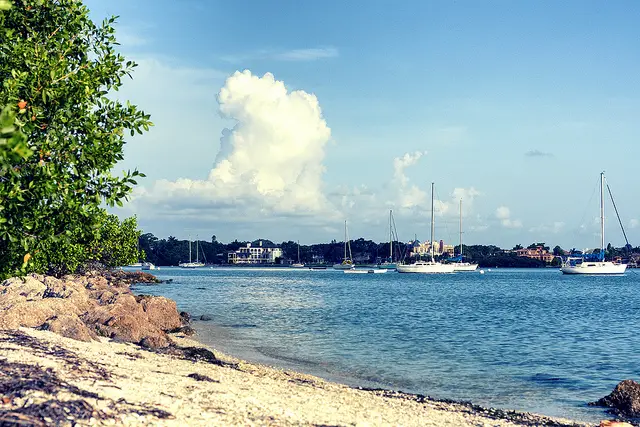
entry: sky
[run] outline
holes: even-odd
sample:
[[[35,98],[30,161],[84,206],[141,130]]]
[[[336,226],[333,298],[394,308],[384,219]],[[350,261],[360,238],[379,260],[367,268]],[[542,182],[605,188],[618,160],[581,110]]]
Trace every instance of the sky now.
[[[225,241],[264,238],[277,242],[292,240],[306,244],[343,240],[346,219],[350,238],[387,240],[389,209],[393,211],[399,239],[430,239],[431,183],[435,185],[435,240],[458,244],[461,198],[465,244],[492,244],[505,248],[538,242],[580,249],[599,246],[599,174],[604,170],[631,245],[640,246],[640,200],[636,177],[640,148],[640,50],[639,39],[640,3],[633,1],[598,2],[594,1],[340,1],[154,0],[86,0],[95,21],[118,14],[117,35],[122,53],[139,64],[133,76],[115,96],[132,102],[151,115],[155,125],[149,133],[127,140],[124,159],[113,172],[136,168],[146,174],[124,208],[114,211],[122,217],[137,215],[140,228],[159,237],[199,238]],[[606,241],[620,247],[625,243],[610,202],[606,203]]]

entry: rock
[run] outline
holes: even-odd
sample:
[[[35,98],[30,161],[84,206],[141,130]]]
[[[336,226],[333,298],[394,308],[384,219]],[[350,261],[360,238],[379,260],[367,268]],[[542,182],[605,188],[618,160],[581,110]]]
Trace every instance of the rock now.
[[[143,310],[147,314],[149,322],[164,331],[175,329],[181,326],[182,322],[177,310],[176,302],[164,297],[150,296],[139,296],[135,298],[141,305]]]
[[[630,417],[640,417],[640,384],[632,380],[624,380],[619,383],[609,395],[602,398],[595,402],[590,403],[590,405],[609,407],[613,408],[620,414]]]
[[[91,306],[95,304],[87,291],[84,285],[68,278],[63,279],[59,279],[52,277],[46,276],[43,281],[47,288],[45,292],[44,298],[55,298],[66,299],[77,307],[78,311],[81,312],[85,311]]]
[[[128,271],[116,270],[110,273],[110,277],[112,280],[112,284],[120,284],[128,286],[129,285],[139,283],[155,283],[153,284],[161,283],[161,281],[151,274],[146,272],[138,271]]]
[[[6,310],[12,307],[17,304],[26,303],[27,301],[26,297],[15,293],[8,292],[4,294],[0,294],[0,310]]]
[[[100,305],[107,305],[115,303],[116,299],[116,293],[115,295],[112,291],[105,289],[103,290],[95,291],[92,296],[96,299]]]
[[[130,293],[122,293],[114,296],[115,300],[112,304],[104,305],[98,305],[83,315],[84,322],[92,326],[98,334],[114,339],[137,343],[148,348],[163,348],[171,344],[163,329],[174,329],[182,325],[174,302],[163,297],[136,297]]]
[[[30,275],[23,278],[11,278],[6,280],[0,284],[0,295],[2,295],[10,293],[14,295],[19,295],[25,297],[27,301],[37,300],[42,299],[47,287],[38,278],[42,276],[34,275]]]
[[[213,319],[208,315],[201,315],[199,318],[199,320],[204,321],[210,321]]]
[[[161,348],[165,348],[169,346],[171,342],[170,341],[165,334],[157,334],[153,335],[147,336],[142,339],[139,344],[143,347],[152,349]]]
[[[207,349],[198,347],[185,347],[180,349],[185,359],[196,361],[203,361],[208,363],[217,364],[222,363],[215,357],[214,353]]]
[[[43,325],[43,329],[51,331],[63,336],[81,341],[89,342],[97,338],[96,334],[87,328],[87,327],[76,314],[68,314],[66,315],[57,316],[49,320]]]
[[[31,275],[22,278],[12,278],[0,283],[0,329],[15,329],[21,327],[41,327],[64,336],[84,341],[90,341],[100,335],[122,341],[136,343],[149,348],[165,348],[172,344],[165,331],[179,329],[181,333],[191,335],[195,332],[189,327],[182,328],[185,317],[179,314],[175,302],[163,297],[133,295],[127,284],[133,281],[157,281],[154,276],[142,272],[123,273],[87,270],[84,275],[70,275],[60,278]]]
[[[191,318],[190,314],[184,311],[183,311],[179,313],[179,315],[183,325],[189,324],[191,320]]]
[[[17,329],[21,326],[17,317],[13,317],[9,318],[3,313],[3,317],[0,317],[0,330],[13,330]]]
[[[191,336],[195,335],[196,332],[191,326],[185,325],[168,331],[170,333],[181,333],[187,336]]]
[[[141,305],[137,304],[136,299],[132,294],[118,294],[113,304],[102,306],[97,306],[83,315],[82,318],[85,323],[90,325],[94,325],[95,329],[98,334],[112,338],[117,337],[126,341],[136,343],[141,341],[145,336],[150,335],[149,332],[148,318],[144,312]],[[152,332],[160,332],[156,330]]]
[[[633,427],[632,424],[625,422],[608,420],[604,420],[600,422],[599,427]]]
[[[109,284],[104,276],[94,276],[94,277],[90,277],[87,279],[88,285],[87,283],[87,288],[92,289],[105,289],[109,287]]]
[[[31,327],[33,328],[42,326],[46,321],[60,314],[77,314],[77,307],[72,303],[64,299],[56,299],[47,298],[37,301],[26,301],[15,304],[9,308],[4,310],[2,317],[5,322],[10,325],[17,324],[22,327]]]

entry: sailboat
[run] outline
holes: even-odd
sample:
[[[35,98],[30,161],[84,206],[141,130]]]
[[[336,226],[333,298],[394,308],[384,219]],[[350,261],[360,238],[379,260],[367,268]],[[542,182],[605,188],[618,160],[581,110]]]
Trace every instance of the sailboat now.
[[[205,265],[206,264],[200,262],[198,258],[198,238],[197,236],[196,243],[196,261],[192,263],[191,241],[189,238],[189,262],[187,263],[181,263],[180,262],[179,267],[186,268],[191,268],[204,267]]]
[[[343,259],[341,263],[337,263],[333,265],[333,268],[337,270],[349,270],[355,268],[352,258],[350,242],[348,235],[347,226],[347,222],[345,219],[345,228],[344,251],[344,255]],[[347,249],[348,251],[348,258],[347,255]]]
[[[297,255],[297,263],[294,263],[289,266],[292,268],[304,268],[305,264],[300,262],[300,247],[299,242],[298,240]]]
[[[396,268],[399,273],[454,273],[454,268],[453,264],[445,264],[435,261],[434,256],[434,232],[435,228],[434,207],[434,182],[431,185],[431,240],[430,251],[431,259],[428,261],[424,261],[420,260],[412,264],[398,264]]]
[[[564,261],[560,269],[565,274],[591,274],[595,275],[610,274],[624,274],[627,264],[616,263],[609,261],[605,261],[605,244],[604,227],[605,219],[604,196],[604,190],[605,180],[604,171],[600,175],[600,227],[601,241],[599,253],[591,254],[586,254],[579,256],[569,256]],[[610,197],[611,193],[609,189]]]
[[[391,270],[396,269],[397,265],[393,260],[393,244],[394,240],[393,235],[393,219],[392,210],[390,210],[389,215],[389,239],[390,251],[389,256],[387,260],[379,264],[378,267],[382,269],[389,269]]]
[[[460,254],[456,257],[449,260],[450,261],[455,261],[453,263],[454,267],[454,271],[475,271],[479,265],[477,263],[473,263],[465,262],[463,256],[462,231],[462,199],[460,199],[460,232],[459,230],[460,236]]]
[[[145,262],[141,263],[141,270],[155,270],[156,268],[156,267],[153,263],[149,262]]]

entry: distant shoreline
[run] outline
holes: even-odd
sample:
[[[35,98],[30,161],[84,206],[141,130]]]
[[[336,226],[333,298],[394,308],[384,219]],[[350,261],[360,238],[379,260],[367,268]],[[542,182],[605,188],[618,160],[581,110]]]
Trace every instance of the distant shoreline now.
[[[245,268],[249,269],[254,268],[275,268],[288,269],[302,271],[315,267],[325,268],[328,270],[333,270],[333,264],[329,265],[323,264],[307,264],[301,268],[294,268],[289,265],[281,264],[207,264],[203,267],[193,268],[184,270],[198,270],[216,268]],[[507,267],[488,265],[479,265],[478,268],[485,269],[559,269],[559,266],[523,266]],[[355,264],[355,268],[374,268],[379,264]],[[160,268],[183,268],[176,265],[159,265]],[[140,270],[140,267],[132,266],[124,266],[121,268],[136,269]],[[153,270],[150,271],[152,274]]]

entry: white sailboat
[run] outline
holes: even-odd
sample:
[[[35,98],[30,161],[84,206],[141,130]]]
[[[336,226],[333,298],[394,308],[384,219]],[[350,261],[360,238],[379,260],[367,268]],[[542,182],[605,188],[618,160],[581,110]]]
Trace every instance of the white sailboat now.
[[[412,264],[398,264],[396,268],[399,273],[454,273],[454,266],[451,264],[445,264],[435,261],[434,256],[434,233],[435,229],[434,206],[434,182],[431,185],[431,241],[430,250],[431,260],[427,261],[422,261],[420,260]]]
[[[345,230],[344,251],[344,255],[342,263],[337,263],[333,265],[333,268],[337,270],[348,270],[356,268],[353,262],[351,250],[349,237],[348,236],[347,226],[347,222],[345,219]],[[347,249],[348,251],[348,258],[347,255]]]
[[[353,268],[355,269],[350,269],[344,270],[345,275],[346,274],[379,274],[388,273],[386,272],[390,269],[379,268],[371,269],[372,268],[366,269],[357,269]]]
[[[297,262],[290,265],[291,268],[304,268],[305,266],[305,264],[300,262],[300,247],[299,242],[298,240],[297,255]]]
[[[156,268],[156,267],[153,263],[149,262],[145,262],[141,263],[141,270],[155,270]]]
[[[198,258],[198,237],[196,237],[196,260],[194,263],[192,260],[191,244],[191,240],[189,238],[189,262],[187,263],[181,263],[180,262],[179,267],[184,268],[193,268],[204,267],[205,265],[206,264],[200,262]]]
[[[565,274],[582,274],[601,275],[624,274],[627,264],[616,263],[609,261],[605,261],[605,239],[604,228],[605,218],[604,195],[604,188],[605,182],[604,171],[600,175],[600,229],[601,239],[600,252],[591,257],[583,255],[578,257],[570,256],[564,261],[560,269]]]
[[[390,249],[389,258],[385,261],[378,265],[378,268],[391,270],[396,269],[397,265],[393,260],[393,219],[392,210],[390,210],[389,217],[389,241]]]
[[[477,263],[473,263],[465,262],[463,256],[462,231],[462,199],[460,199],[460,253],[455,263],[453,263],[454,267],[454,271],[475,271],[479,265]]]

